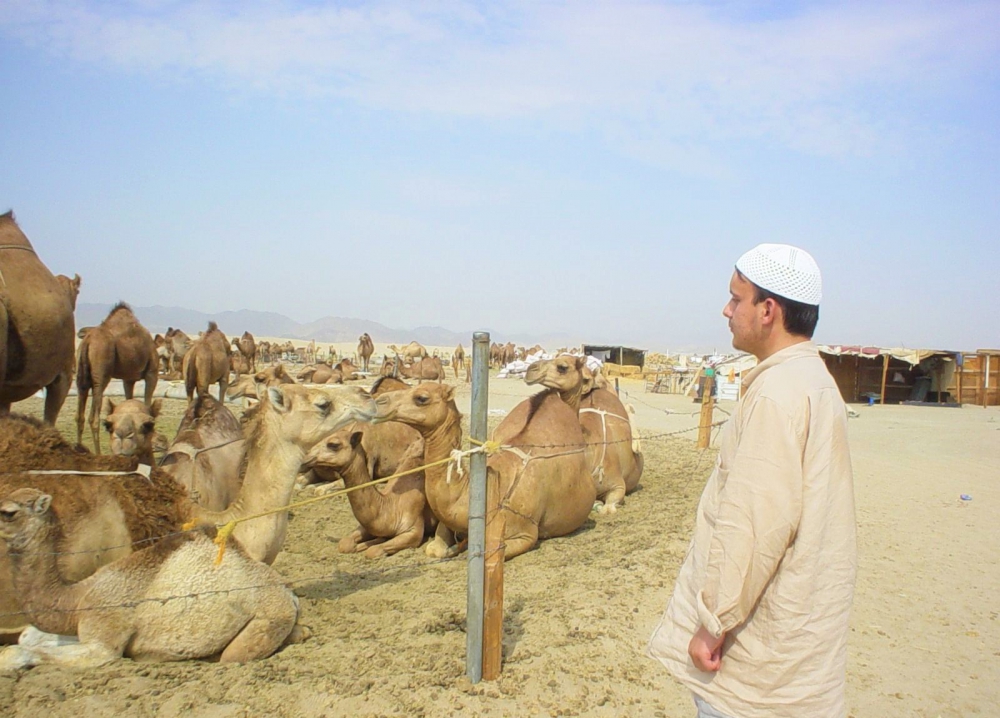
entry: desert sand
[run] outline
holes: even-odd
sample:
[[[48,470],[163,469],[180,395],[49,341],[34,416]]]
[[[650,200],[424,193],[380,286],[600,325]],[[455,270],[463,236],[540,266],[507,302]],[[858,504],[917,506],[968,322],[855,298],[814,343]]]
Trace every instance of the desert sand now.
[[[504,664],[500,681],[471,685],[465,677],[465,560],[435,562],[412,550],[377,562],[336,553],[337,540],[355,526],[347,502],[336,498],[294,512],[287,542],[275,565],[302,599],[302,622],[314,629],[314,638],[257,663],[232,667],[204,661],[169,664],[139,664],[124,660],[99,670],[79,673],[45,665],[0,682],[0,702],[8,716],[278,716],[692,716],[690,696],[644,653],[645,643],[667,601],[687,545],[698,497],[713,464],[714,450],[696,451],[693,432],[662,436],[694,427],[698,406],[685,397],[644,394],[640,382],[622,382],[624,397],[636,410],[644,440],[645,471],[640,488],[614,517],[593,516],[574,536],[550,540],[506,565]],[[991,716],[1000,713],[1000,569],[1000,485],[1000,409],[962,408],[855,407],[859,415],[849,421],[855,476],[859,545],[859,573],[851,629],[847,692],[851,716]],[[515,379],[491,382],[491,425],[532,389]],[[170,399],[162,426],[171,436],[185,404]],[[71,438],[75,399],[67,401],[59,426]],[[30,399],[14,409],[39,416],[42,401]],[[469,388],[459,384],[459,407],[468,412]],[[717,418],[733,406],[722,403]]]

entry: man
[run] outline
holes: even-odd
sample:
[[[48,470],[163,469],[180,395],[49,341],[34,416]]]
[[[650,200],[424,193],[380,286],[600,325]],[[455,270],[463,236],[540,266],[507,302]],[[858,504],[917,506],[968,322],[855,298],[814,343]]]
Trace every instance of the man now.
[[[839,392],[811,340],[818,318],[822,279],[816,263],[806,251],[786,245],[762,244],[740,257],[730,283],[730,300],[723,311],[733,335],[733,347],[756,355],[760,363],[743,378],[744,394],[722,433],[718,461],[700,500],[692,541],[669,604],[649,643],[649,655],[660,660],[682,684],[693,690],[699,717],[748,718],[840,718],[845,716],[846,642],[856,569],[856,545],[852,471],[847,442],[846,410]]]

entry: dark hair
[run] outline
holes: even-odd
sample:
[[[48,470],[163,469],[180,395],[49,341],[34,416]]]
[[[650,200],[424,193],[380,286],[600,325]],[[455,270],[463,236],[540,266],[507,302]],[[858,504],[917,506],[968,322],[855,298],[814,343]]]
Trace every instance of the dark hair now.
[[[754,286],[755,293],[753,302],[755,305],[772,298],[782,309],[784,327],[787,333],[812,339],[819,317],[819,306],[802,303],[782,297],[762,288],[754,283],[737,270],[740,276]]]

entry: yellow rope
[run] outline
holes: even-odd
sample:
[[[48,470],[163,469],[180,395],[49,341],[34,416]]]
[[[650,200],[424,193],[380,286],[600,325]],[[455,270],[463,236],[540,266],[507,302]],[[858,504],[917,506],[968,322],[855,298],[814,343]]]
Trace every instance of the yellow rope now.
[[[362,484],[290,504],[285,506],[232,520],[218,527],[218,532],[214,541],[219,547],[219,554],[216,561],[216,565],[220,564],[224,555],[228,539],[238,524],[266,516],[284,512],[348,493],[408,475],[451,462],[453,458],[449,457],[421,466],[397,473],[387,477],[370,481]],[[190,521],[183,525],[182,530],[190,530],[198,525],[196,521]]]

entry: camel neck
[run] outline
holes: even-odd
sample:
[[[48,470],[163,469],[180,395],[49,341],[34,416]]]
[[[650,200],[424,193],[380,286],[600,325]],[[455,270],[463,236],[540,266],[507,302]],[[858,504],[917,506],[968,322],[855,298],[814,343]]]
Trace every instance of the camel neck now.
[[[582,383],[576,386],[575,388],[563,391],[558,391],[560,397],[574,412],[578,413],[582,399]]]
[[[430,509],[452,530],[466,530],[468,523],[468,474],[461,475],[453,469],[449,483],[447,464],[425,469],[425,489]],[[426,465],[449,457],[452,451],[460,447],[462,437],[459,412],[452,406],[447,418],[442,424],[423,434],[425,444],[424,461]]]
[[[83,583],[69,584],[64,582],[59,572],[56,559],[57,536],[54,528],[50,522],[39,529],[31,541],[22,549],[16,550],[8,546],[8,554],[11,565],[13,583],[22,607],[26,612],[28,621],[42,631],[63,635],[76,635],[80,613],[73,611]]]

